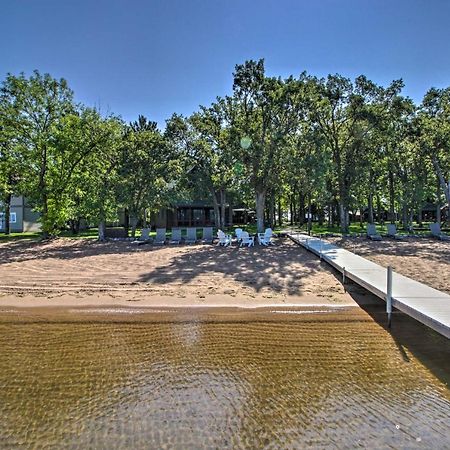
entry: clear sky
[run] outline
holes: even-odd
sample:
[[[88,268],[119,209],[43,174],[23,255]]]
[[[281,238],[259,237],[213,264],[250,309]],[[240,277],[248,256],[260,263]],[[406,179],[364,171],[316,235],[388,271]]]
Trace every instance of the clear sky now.
[[[248,59],[265,58],[268,75],[297,75],[304,70],[320,77],[334,72],[351,77],[363,74],[377,83],[386,84],[397,78],[403,78],[406,84],[405,94],[419,102],[428,88],[450,86],[450,0],[220,0],[0,0],[0,79],[8,72],[16,74],[22,71],[29,75],[34,68],[67,79],[78,101],[118,114],[128,121],[142,114],[164,126],[164,122],[173,112],[188,115],[197,109],[199,104],[208,105],[218,96],[230,94],[234,66]]]

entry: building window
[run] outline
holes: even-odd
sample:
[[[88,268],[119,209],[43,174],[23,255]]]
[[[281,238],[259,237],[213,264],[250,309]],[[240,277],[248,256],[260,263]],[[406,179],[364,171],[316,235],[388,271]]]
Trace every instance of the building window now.
[[[10,223],[16,223],[17,221],[17,213],[15,212],[10,212]],[[0,228],[1,228],[5,219],[5,214],[4,212],[0,212]]]

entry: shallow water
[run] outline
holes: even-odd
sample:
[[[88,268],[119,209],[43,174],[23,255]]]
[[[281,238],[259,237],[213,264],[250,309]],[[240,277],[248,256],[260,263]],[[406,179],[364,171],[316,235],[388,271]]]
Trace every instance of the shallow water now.
[[[400,314],[395,315],[392,335],[383,328],[384,314],[375,309],[368,313],[356,307],[348,310],[299,314],[294,311],[281,314],[265,311],[251,313],[171,310],[150,313],[137,310],[132,314],[83,310],[61,311],[0,311],[0,448],[297,448],[302,447],[325,448],[450,448],[450,392],[448,388],[450,373],[450,342]]]

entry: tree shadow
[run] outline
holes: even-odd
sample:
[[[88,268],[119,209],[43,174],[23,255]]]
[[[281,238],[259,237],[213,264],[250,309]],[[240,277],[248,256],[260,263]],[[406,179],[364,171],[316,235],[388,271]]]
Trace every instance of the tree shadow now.
[[[133,253],[143,248],[143,246],[139,246],[128,241],[114,241],[100,242],[94,239],[82,239],[84,238],[72,239],[63,238],[49,241],[32,241],[18,240],[0,245],[0,265],[15,262],[22,262],[30,260],[40,260],[53,258],[66,260],[83,258],[87,258],[99,254],[111,255],[129,253]],[[153,251],[162,247],[160,246],[155,246],[145,245]]]
[[[364,238],[344,238],[330,239],[333,243],[356,253],[367,256],[374,255],[378,255],[382,254],[388,256],[422,257],[433,261],[449,263],[450,259],[450,242],[446,241],[440,241],[429,237],[419,238],[408,238],[402,241],[386,238],[381,241],[374,241]]]
[[[278,239],[274,247],[265,247],[257,246],[249,248],[229,247],[216,247],[212,250],[210,246],[197,246],[190,251],[180,255],[166,264],[141,275],[139,282],[160,284],[173,283],[181,284],[192,283],[197,278],[203,277],[209,273],[219,273],[225,277],[253,288],[257,293],[267,288],[277,293],[285,292],[289,295],[299,295],[304,285],[304,280],[318,271],[323,271],[318,260],[305,250],[293,245],[286,239]]]

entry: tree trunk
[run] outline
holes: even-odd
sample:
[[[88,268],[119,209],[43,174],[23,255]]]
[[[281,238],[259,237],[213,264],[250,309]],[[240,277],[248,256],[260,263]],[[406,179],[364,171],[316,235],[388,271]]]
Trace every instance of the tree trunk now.
[[[299,196],[299,220],[300,226],[303,226],[305,222],[305,195],[302,191]]]
[[[11,203],[11,199],[12,195],[8,193],[5,197],[4,202],[4,209],[5,207],[4,216],[4,233],[7,235],[11,234],[10,233],[10,217]]]
[[[311,233],[312,227],[312,211],[311,198],[311,194],[309,194],[308,197],[308,235],[312,234]]]
[[[368,206],[368,221],[371,225],[372,224],[374,223],[373,204],[373,190],[374,192],[373,179],[374,175],[372,170],[370,170],[369,181],[369,185]]]
[[[379,196],[379,195],[376,196],[377,208],[377,221],[382,224],[383,224],[382,209],[381,200]]]
[[[128,235],[130,224],[130,216],[128,208],[125,208],[124,211],[124,227]]]
[[[260,233],[264,232],[264,213],[265,207],[266,191],[264,190],[259,190],[261,191],[256,191],[256,210],[257,228],[257,232]]]
[[[389,197],[390,217],[390,221],[393,225],[395,222],[395,199],[394,182],[394,178],[393,173],[390,169],[389,172]]]
[[[283,223],[282,216],[283,216],[282,212],[281,201],[281,197],[279,197],[278,200],[278,224],[281,228],[282,226],[282,221]]]
[[[148,209],[144,208],[143,215],[143,228],[147,228],[147,210]]]
[[[210,192],[212,198],[213,204],[214,213],[215,225],[217,229],[221,229],[220,218],[220,210],[216,192],[211,184],[208,188]]]
[[[372,224],[374,223],[373,204],[373,194],[371,193],[369,193],[368,200],[368,223]]]
[[[345,234],[349,233],[348,232],[348,212],[344,202],[342,198],[339,201],[339,212],[340,224],[341,232]]]
[[[226,223],[226,193],[224,188],[223,187],[220,191],[220,203],[221,201],[220,210],[220,219],[221,227],[225,229]]]
[[[234,226],[233,225],[233,207],[231,201],[229,202],[228,217],[228,222],[230,227]]]
[[[105,225],[105,220],[101,220],[99,221],[98,230],[98,240],[102,242],[103,242],[106,240],[105,233],[106,223]]]
[[[138,219],[134,214],[130,216],[131,230],[131,237],[135,238],[137,225],[138,221]],[[128,236],[128,229],[126,229],[127,234]]]
[[[272,228],[274,228],[275,222],[275,196],[273,192],[270,196],[269,207],[268,209],[269,213],[268,217],[270,226]]]
[[[290,198],[290,203],[289,207],[290,211],[290,225],[293,226],[293,210],[292,195]]]
[[[408,208],[406,202],[403,202],[402,207],[402,221],[404,231],[409,229],[408,218]]]
[[[447,220],[449,227],[450,225],[450,178],[446,183],[438,158],[434,152],[431,158],[435,171],[438,181],[445,196],[448,205],[448,209]]]

